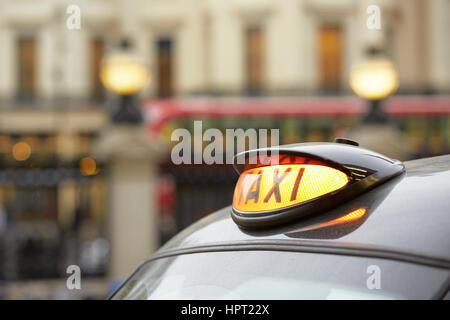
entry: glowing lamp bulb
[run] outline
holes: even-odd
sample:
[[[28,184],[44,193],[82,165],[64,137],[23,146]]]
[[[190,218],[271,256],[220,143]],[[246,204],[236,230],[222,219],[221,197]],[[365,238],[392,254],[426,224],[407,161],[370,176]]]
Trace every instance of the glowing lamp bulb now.
[[[360,97],[370,100],[380,100],[392,94],[397,90],[399,83],[397,73],[393,64],[389,60],[383,59],[377,59],[373,58],[365,61],[360,62],[352,66],[350,74],[350,85],[353,91]]]

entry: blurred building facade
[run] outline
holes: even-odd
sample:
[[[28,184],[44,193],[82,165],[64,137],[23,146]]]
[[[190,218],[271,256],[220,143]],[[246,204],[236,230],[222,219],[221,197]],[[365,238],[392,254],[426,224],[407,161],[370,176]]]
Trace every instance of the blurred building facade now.
[[[100,0],[78,1],[13,1],[1,0],[0,5],[0,68],[0,96],[7,100],[38,103],[48,108],[59,100],[66,106],[85,107],[101,99],[104,94],[98,75],[101,56],[115,47],[122,35],[131,40],[150,64],[153,75],[152,84],[143,95],[165,96],[204,93],[233,94],[259,93],[276,94],[316,94],[324,91],[348,93],[348,75],[351,64],[362,58],[369,47],[382,47],[397,66],[401,82],[400,93],[450,92],[450,46],[448,39],[450,5],[448,0],[343,1],[325,0],[230,0],[158,0],[106,1]],[[71,4],[80,7],[81,29],[68,29],[66,24],[71,14],[65,11]],[[382,28],[370,30],[366,24],[373,13],[365,11],[371,5],[379,5]]]
[[[108,102],[110,98],[100,82],[99,74],[102,56],[112,52],[124,38],[130,41],[150,65],[152,76],[151,85],[141,93],[142,97],[239,96],[290,96],[349,95],[348,77],[351,64],[365,57],[367,50],[374,47],[381,48],[396,64],[400,80],[399,94],[450,94],[450,44],[448,40],[450,0],[108,0],[40,0],[0,0],[0,227],[8,225],[7,231],[0,234],[8,239],[0,243],[0,266],[0,278],[12,279],[62,276],[67,264],[85,261],[84,270],[91,270],[93,275],[105,272],[104,256],[106,251],[104,221],[107,212],[106,187],[101,164],[91,157],[94,141],[108,123]],[[162,165],[160,204],[162,213],[186,207],[203,214],[229,202],[227,198],[205,197],[203,190],[211,189],[208,184],[216,182],[224,193],[232,192],[233,179],[228,168],[214,182],[205,179],[203,170],[187,173],[178,170],[175,188],[172,174],[175,169],[166,163]],[[315,121],[294,119],[267,124],[267,119],[253,122],[254,126],[287,127],[286,142],[331,139],[335,131],[321,119]],[[366,9],[371,5],[377,5],[381,10],[381,29],[370,30],[366,23],[371,15]],[[66,10],[74,4],[80,9],[80,28],[70,29],[66,24],[75,12]],[[246,127],[250,123],[244,118],[232,123],[212,123],[217,126]],[[30,269],[22,270],[18,266],[30,266],[40,258],[47,271]],[[207,204],[201,208],[192,203],[196,193]],[[178,200],[173,199],[174,188],[187,190]],[[168,223],[161,228],[170,229],[170,219],[167,214],[162,220]],[[190,223],[191,219],[180,222],[180,228]],[[414,137],[423,133],[413,129]],[[440,127],[447,128],[447,122]]]

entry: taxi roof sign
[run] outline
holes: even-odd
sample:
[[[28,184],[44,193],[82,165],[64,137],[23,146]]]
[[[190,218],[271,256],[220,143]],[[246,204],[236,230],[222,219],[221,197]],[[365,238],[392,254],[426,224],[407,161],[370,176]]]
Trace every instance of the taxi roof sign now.
[[[233,197],[232,218],[240,226],[244,228],[258,228],[269,227],[291,221],[298,218],[328,210],[404,172],[404,165],[399,161],[390,159],[378,153],[347,144],[333,143],[304,143],[249,151],[236,155],[234,167],[240,173],[240,177],[236,185]],[[245,158],[244,163],[236,161]]]
[[[349,180],[347,175],[340,171],[330,167],[320,165],[298,164],[282,164],[284,165],[268,166],[248,170],[242,173],[236,186],[233,202],[233,206],[238,210],[246,212],[257,212],[280,209],[298,204],[318,197],[340,189],[346,185]]]

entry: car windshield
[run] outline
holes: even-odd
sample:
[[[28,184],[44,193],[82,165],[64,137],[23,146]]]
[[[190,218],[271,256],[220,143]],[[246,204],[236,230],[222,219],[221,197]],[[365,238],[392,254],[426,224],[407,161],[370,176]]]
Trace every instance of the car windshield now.
[[[323,254],[264,251],[236,251],[234,252],[215,252],[188,254],[154,260],[145,263],[138,270],[112,297],[112,299],[281,299],[424,299],[432,298],[448,275],[448,271],[406,263],[386,260]]]

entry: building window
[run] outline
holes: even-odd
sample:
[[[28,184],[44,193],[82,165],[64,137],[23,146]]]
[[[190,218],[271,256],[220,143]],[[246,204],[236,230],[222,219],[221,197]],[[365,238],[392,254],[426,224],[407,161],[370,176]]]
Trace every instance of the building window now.
[[[335,25],[322,25],[319,30],[319,53],[320,83],[322,89],[331,93],[336,93],[339,89],[341,80],[342,62],[342,32],[340,27]]]
[[[262,28],[258,26],[254,26],[247,28],[245,33],[246,65],[246,82],[247,90],[249,94],[258,94],[262,92],[264,81],[264,34]]]
[[[167,97],[173,95],[173,41],[168,38],[162,38],[157,41],[157,58],[158,86],[158,97]]]
[[[100,71],[101,61],[103,57],[104,53],[104,41],[100,39],[96,39],[91,42],[90,46],[91,56],[91,68],[92,98],[95,100],[103,100],[104,96],[104,88],[102,83],[100,79]]]
[[[35,98],[36,90],[36,42],[34,38],[30,37],[20,38],[18,42],[18,98],[22,100],[29,100]]]

